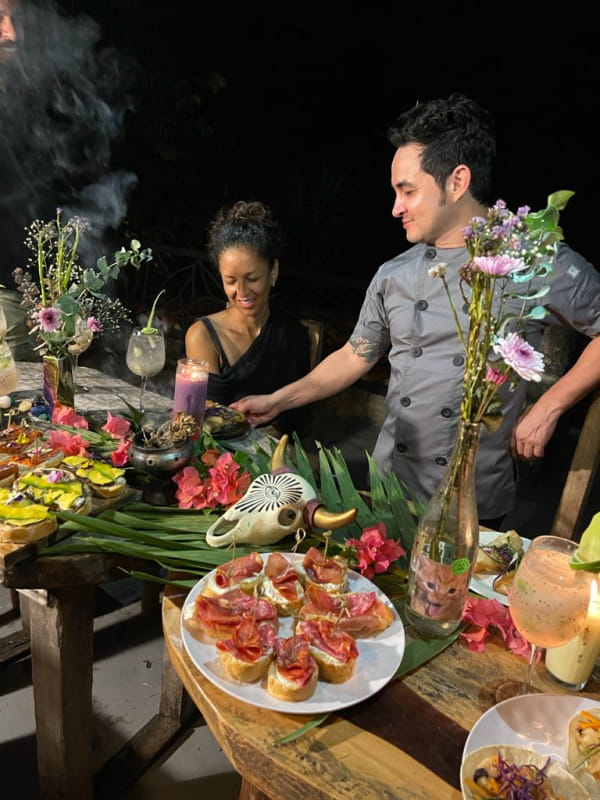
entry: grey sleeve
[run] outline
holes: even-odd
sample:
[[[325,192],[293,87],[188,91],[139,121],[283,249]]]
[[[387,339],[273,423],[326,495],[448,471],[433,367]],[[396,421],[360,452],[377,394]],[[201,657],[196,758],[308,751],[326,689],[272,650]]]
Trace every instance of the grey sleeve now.
[[[594,337],[600,334],[600,272],[582,256],[565,245],[559,245],[554,264],[554,273],[549,280],[550,289],[545,302],[548,311],[561,321],[565,321],[581,333],[590,337]]]
[[[349,340],[355,348],[363,344],[369,347],[369,361],[376,361],[384,355],[390,346],[390,331],[385,302],[385,282],[381,280],[381,269],[373,278],[367,290],[359,315],[358,320]]]

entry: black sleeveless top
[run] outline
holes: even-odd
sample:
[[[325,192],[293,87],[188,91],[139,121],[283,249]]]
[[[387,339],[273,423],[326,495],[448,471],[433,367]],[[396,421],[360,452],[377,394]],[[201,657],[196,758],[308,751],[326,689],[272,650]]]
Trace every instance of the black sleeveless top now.
[[[306,327],[296,319],[281,311],[272,311],[256,340],[234,365],[230,365],[212,322],[206,317],[199,318],[206,327],[220,357],[220,374],[209,374],[207,398],[227,406],[248,394],[269,394],[277,389],[306,375],[310,369],[309,340]],[[295,430],[301,436],[306,423],[307,411],[301,408],[284,412],[272,422],[283,433],[290,433]]]

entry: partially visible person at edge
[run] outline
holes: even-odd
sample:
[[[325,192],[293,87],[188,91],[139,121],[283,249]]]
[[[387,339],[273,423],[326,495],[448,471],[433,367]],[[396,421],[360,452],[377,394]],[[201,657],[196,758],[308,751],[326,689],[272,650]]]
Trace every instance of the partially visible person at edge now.
[[[386,401],[387,414],[372,455],[383,474],[391,470],[422,499],[428,500],[441,479],[455,439],[462,391],[464,356],[442,281],[430,278],[428,269],[441,262],[447,265],[446,276],[461,309],[458,270],[468,259],[462,231],[474,216],[486,216],[490,201],[495,144],[494,122],[489,112],[464,95],[454,94],[448,98],[420,102],[400,116],[387,133],[395,151],[390,174],[395,197],[392,214],[401,221],[411,248],[380,266],[367,291],[356,326],[347,343],[326,358],[305,377],[269,395],[245,397],[234,405],[258,425],[287,409],[296,408],[340,392],[368,372],[387,351],[391,370]],[[559,243],[549,290],[544,301],[550,314],[543,321],[531,320],[526,334],[533,347],[539,346],[543,325],[566,323],[591,338],[575,364],[525,411],[527,383],[521,380],[516,392],[504,394],[502,427],[492,435],[483,429],[477,461],[477,484],[480,521],[495,528],[515,503],[515,471],[511,456],[528,460],[541,457],[561,415],[600,384],[600,274],[583,257],[563,243]],[[463,312],[463,326],[468,329],[468,315]]]
[[[310,367],[308,331],[302,323],[280,310],[270,309],[270,294],[278,279],[282,246],[281,230],[270,209],[262,203],[241,201],[220,210],[210,225],[208,244],[210,255],[218,269],[227,301],[225,309],[196,320],[186,331],[185,345],[187,357],[206,361],[209,366],[208,399],[227,405],[250,393],[261,391],[271,392],[306,374]],[[280,433],[296,431],[302,437],[307,415],[303,410],[276,414],[273,423]]]
[[[33,350],[33,340],[29,333],[26,311],[20,305],[22,298],[13,286],[9,268],[15,265],[11,264],[1,270],[0,289],[0,304],[3,308],[7,324],[7,332],[5,338],[16,360],[33,360],[37,357]],[[0,0],[0,104],[6,92],[10,90],[10,79],[9,70],[17,58],[22,35],[18,21],[19,7],[19,0]],[[15,245],[5,240],[8,236],[19,237],[23,235],[22,227],[13,226],[11,221],[7,219],[1,222],[2,238],[0,245],[5,254],[13,254]],[[6,164],[4,168],[0,167],[0,174],[4,175]]]

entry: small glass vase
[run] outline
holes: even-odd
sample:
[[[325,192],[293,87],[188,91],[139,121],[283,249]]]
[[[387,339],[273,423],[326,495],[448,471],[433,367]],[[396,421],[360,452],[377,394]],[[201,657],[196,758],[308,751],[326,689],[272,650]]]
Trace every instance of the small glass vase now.
[[[468,592],[469,583],[476,557],[479,538],[479,528],[475,484],[475,459],[478,447],[481,425],[460,420],[452,453],[443,478],[424,510],[418,525],[411,553],[405,613],[408,621],[422,634],[429,637],[443,637],[455,631],[460,624]]]
[[[72,361],[69,356],[61,357],[50,355],[43,355],[42,360],[43,388],[44,401],[49,408],[50,417],[57,403],[74,409],[74,388],[72,368]]]

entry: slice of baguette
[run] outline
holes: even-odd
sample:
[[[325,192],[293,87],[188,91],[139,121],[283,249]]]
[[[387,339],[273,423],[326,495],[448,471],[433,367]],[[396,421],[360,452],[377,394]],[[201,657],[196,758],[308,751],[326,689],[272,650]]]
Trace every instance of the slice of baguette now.
[[[44,538],[55,531],[58,526],[56,517],[47,507],[31,503],[18,502],[0,503],[0,542],[21,544],[26,543]]]

